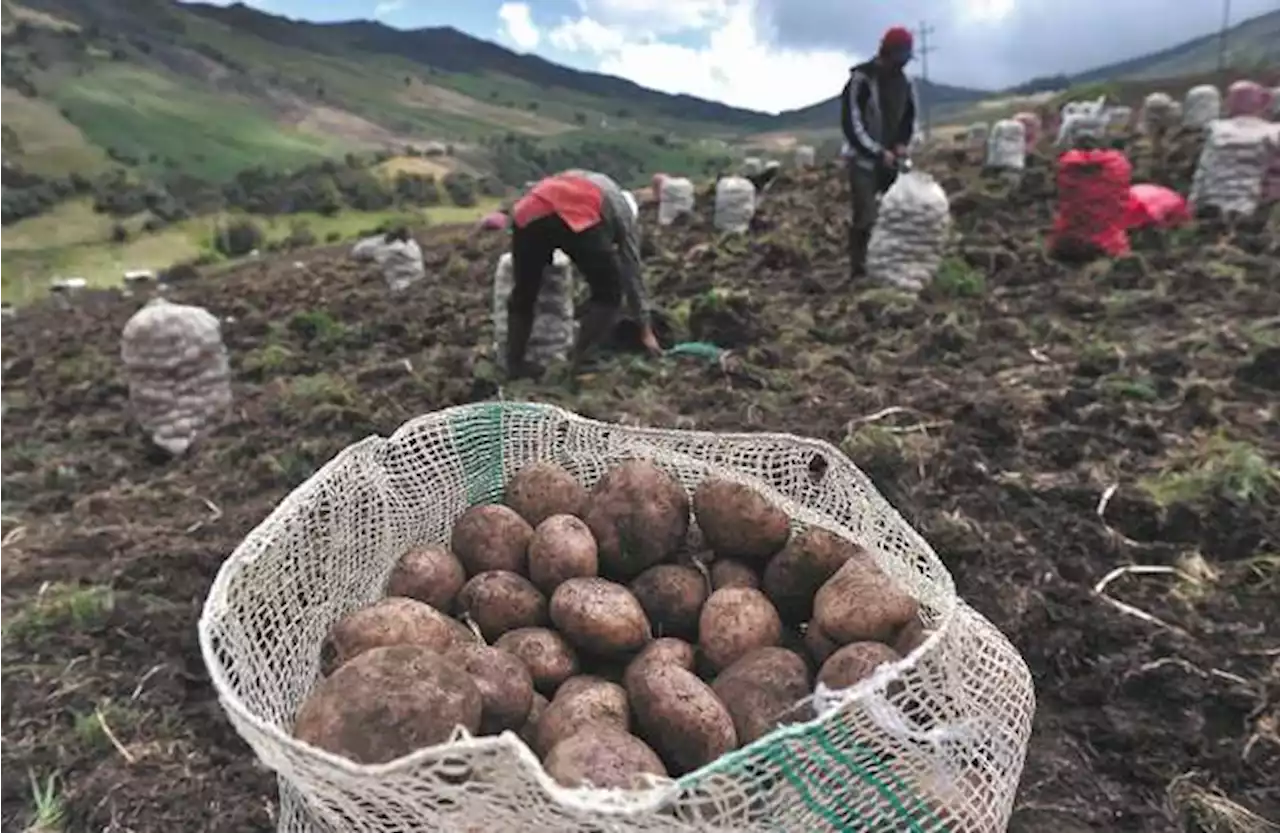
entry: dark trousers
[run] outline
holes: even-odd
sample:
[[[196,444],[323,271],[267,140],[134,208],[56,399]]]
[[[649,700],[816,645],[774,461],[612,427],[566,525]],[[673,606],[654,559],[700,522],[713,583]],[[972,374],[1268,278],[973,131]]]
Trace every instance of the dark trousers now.
[[[622,299],[620,259],[603,222],[580,232],[573,232],[558,215],[551,214],[514,229],[512,233],[513,286],[507,308],[518,315],[533,316],[545,269],[551,264],[554,251],[560,248],[568,257],[589,285],[591,302],[602,306],[619,307]]]
[[[855,276],[864,272],[868,243],[876,220],[878,206],[877,197],[889,189],[897,177],[897,172],[878,165],[870,169],[860,166],[851,157],[846,161],[852,211],[849,242],[851,271]]]

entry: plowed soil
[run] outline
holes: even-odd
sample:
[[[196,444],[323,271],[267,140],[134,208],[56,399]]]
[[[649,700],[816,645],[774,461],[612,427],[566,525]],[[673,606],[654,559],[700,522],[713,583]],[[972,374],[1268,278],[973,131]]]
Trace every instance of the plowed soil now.
[[[1280,273],[1276,221],[1232,227],[1211,221],[1164,235],[1142,235],[1133,257],[1075,265],[1053,263],[1041,253],[1053,210],[1052,164],[1037,159],[1020,186],[986,176],[953,155],[923,163],[949,190],[960,236],[937,284],[920,299],[845,282],[846,198],[838,169],[781,177],[767,194],[750,235],[720,239],[705,217],[659,231],[647,205],[647,281],[673,340],[706,339],[734,348],[722,361],[614,354],[575,388],[545,380],[506,386],[503,396],[551,401],[591,417],[634,424],[718,430],[776,430],[818,437],[839,445],[941,554],[964,597],[1014,641],[1036,677],[1036,725],[1011,831],[1224,830],[1212,794],[1269,819],[1280,819],[1280,430]],[[224,720],[196,645],[196,618],[217,567],[286,493],[347,444],[428,411],[497,395],[489,343],[489,276],[506,237],[437,230],[423,235],[431,281],[401,298],[388,295],[374,270],[347,261],[344,249],[318,249],[175,285],[166,294],[220,315],[235,371],[235,412],[189,456],[173,462],[153,453],[129,420],[119,350],[120,330],[149,294],[96,293],[21,309],[3,325],[4,505],[3,830],[24,830],[34,817],[32,778],[61,797],[64,831],[273,831],[276,783]],[[1125,565],[1177,567],[1178,573],[1125,574],[1096,593],[1097,582]]]

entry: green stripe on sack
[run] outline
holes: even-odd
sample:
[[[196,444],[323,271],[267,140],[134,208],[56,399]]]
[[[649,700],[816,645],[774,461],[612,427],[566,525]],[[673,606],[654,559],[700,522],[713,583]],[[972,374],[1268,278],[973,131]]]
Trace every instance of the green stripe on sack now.
[[[501,500],[505,486],[504,469],[504,449],[508,417],[517,415],[540,416],[550,410],[545,406],[529,403],[484,402],[464,407],[450,418],[449,425],[455,446],[463,465],[468,506],[496,503]]]

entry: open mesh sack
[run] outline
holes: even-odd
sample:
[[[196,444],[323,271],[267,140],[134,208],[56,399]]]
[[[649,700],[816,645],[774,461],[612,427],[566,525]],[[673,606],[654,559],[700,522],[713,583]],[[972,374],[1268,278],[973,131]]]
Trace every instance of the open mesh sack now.
[[[447,831],[734,833],[821,833],[838,831],[996,833],[1005,829],[1023,765],[1034,706],[1033,682],[1020,655],[997,630],[956,596],[952,579],[931,549],[832,445],[787,435],[706,433],[627,428],[584,419],[552,406],[485,402],[414,418],[388,438],[370,437],[347,448],[289,496],[247,537],[220,569],[198,625],[202,652],[221,702],[240,734],[279,778],[281,833],[413,833]],[[319,677],[321,640],[339,617],[379,599],[394,563],[411,546],[448,540],[452,521],[470,505],[499,501],[506,480],[528,462],[554,459],[590,487],[612,464],[632,457],[648,458],[672,473],[690,490],[711,474],[749,483],[791,514],[797,527],[817,525],[864,544],[887,573],[918,598],[930,638],[910,654],[844,692],[816,698],[817,720],[788,726],[677,780],[658,779],[646,791],[564,789],[551,780],[517,735],[458,739],[382,765],[362,766],[293,740],[290,733],[296,711]]]

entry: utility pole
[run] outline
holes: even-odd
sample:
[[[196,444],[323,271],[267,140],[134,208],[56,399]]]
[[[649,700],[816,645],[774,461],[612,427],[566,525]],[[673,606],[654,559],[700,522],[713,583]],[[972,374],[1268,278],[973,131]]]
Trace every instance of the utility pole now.
[[[1219,38],[1218,70],[1220,74],[1225,74],[1227,66],[1228,30],[1230,24],[1231,0],[1223,0],[1222,7],[1222,17]]]
[[[934,28],[925,21],[921,21],[917,34],[919,45],[918,51],[921,61],[920,87],[918,99],[923,113],[924,135],[926,139],[931,138],[931,123],[932,93],[929,87],[929,70],[928,55],[937,48],[929,43],[929,35],[933,34]]]

